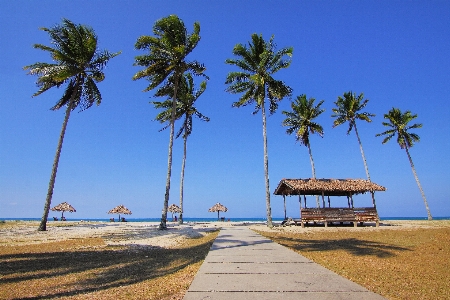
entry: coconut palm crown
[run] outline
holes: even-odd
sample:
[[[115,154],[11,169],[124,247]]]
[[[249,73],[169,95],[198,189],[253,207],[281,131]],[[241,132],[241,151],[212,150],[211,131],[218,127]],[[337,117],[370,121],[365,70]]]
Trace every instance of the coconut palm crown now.
[[[56,110],[66,106],[66,111],[53,164],[43,215],[38,230],[45,231],[49,210],[51,203],[57,170],[64,137],[71,111],[78,107],[82,110],[89,108],[95,103],[99,105],[102,101],[102,97],[96,83],[103,81],[105,77],[103,70],[110,59],[121,53],[111,53],[105,50],[100,51],[96,48],[98,39],[93,29],[84,25],[77,25],[67,19],[63,19],[61,25],[57,25],[51,28],[40,28],[49,34],[53,47],[35,43],[34,48],[49,52],[54,63],[48,63],[40,62],[23,67],[29,74],[39,76],[36,83],[39,89],[33,96],[37,96],[54,87],[59,87],[66,85],[63,95],[51,109]]]
[[[292,111],[283,111],[282,113],[287,116],[282,125],[288,127],[286,131],[287,134],[295,133],[297,141],[306,146],[308,149],[311,165],[313,178],[316,178],[314,162],[311,150],[309,135],[317,133],[320,137],[323,137],[323,127],[318,123],[313,121],[326,110],[320,107],[325,102],[322,100],[315,106],[315,98],[309,98],[308,101],[306,95],[297,96],[295,101],[291,102]],[[319,200],[317,195],[316,200],[317,207],[319,207]]]
[[[188,34],[185,26],[182,20],[175,15],[171,15],[155,22],[153,29],[154,36],[140,36],[135,44],[135,49],[148,51],[147,54],[136,56],[134,65],[145,67],[133,76],[133,80],[144,79],[148,79],[149,85],[144,91],[150,91],[159,86],[160,88],[157,93],[162,89],[167,88],[173,81],[174,85],[173,89],[174,91],[172,102],[172,113],[170,123],[170,131],[168,157],[168,168],[166,182],[166,187],[161,219],[159,229],[167,229],[166,223],[169,198],[172,160],[172,153],[176,107],[176,103],[179,79],[186,72],[191,72],[195,75],[202,75],[206,68],[197,61],[187,61],[186,58],[194,49],[200,41],[200,24],[195,22],[192,34]]]
[[[238,101],[233,103],[232,107],[240,107],[255,103],[255,109],[254,114],[261,110],[263,125],[264,163],[266,194],[266,203],[267,225],[272,228],[272,222],[270,202],[270,194],[268,168],[268,156],[267,145],[265,101],[269,99],[269,110],[271,115],[276,111],[278,104],[283,98],[291,95],[292,89],[282,81],[276,80],[272,77],[275,73],[290,66],[293,49],[292,47],[283,48],[277,51],[273,35],[268,42],[263,39],[262,35],[252,34],[251,41],[248,45],[238,44],[234,47],[232,52],[238,59],[227,59],[225,63],[236,66],[242,70],[228,73],[225,83],[228,85],[226,91],[235,94],[242,94]]]
[[[420,141],[420,138],[417,134],[408,132],[408,131],[412,129],[421,128],[422,124],[418,123],[411,125],[408,123],[417,118],[417,114],[412,114],[409,110],[402,113],[400,109],[396,108],[392,108],[384,117],[388,122],[382,122],[383,125],[389,128],[389,129],[379,134],[376,134],[376,136],[385,136],[381,144],[385,144],[395,136],[397,135],[397,142],[401,149],[405,149],[417,184],[421,193],[424,202],[428,217],[428,220],[432,220],[432,216],[429,208],[428,203],[418,177],[410,154],[409,150],[415,143]]]

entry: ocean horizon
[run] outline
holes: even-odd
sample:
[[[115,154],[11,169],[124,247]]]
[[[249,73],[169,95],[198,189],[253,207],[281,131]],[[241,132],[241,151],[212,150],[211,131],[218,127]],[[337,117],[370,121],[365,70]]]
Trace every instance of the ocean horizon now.
[[[234,222],[264,223],[268,220],[265,218],[229,218],[225,217],[225,221]],[[380,217],[380,221],[387,221],[391,220],[393,221],[406,220],[404,221],[411,220],[411,221],[418,220],[427,220],[427,217]],[[110,222],[110,218],[66,218],[67,221],[89,222]],[[222,222],[216,218],[184,218],[184,222],[188,223],[211,222]],[[160,222],[161,218],[129,218],[125,217],[128,222]],[[0,218],[0,222],[1,220],[8,221],[40,221],[42,218]],[[433,220],[450,220],[450,217],[433,217]],[[271,218],[275,222],[282,222],[285,218]],[[47,221],[51,222],[54,220],[50,217]],[[168,218],[168,222],[170,222],[172,218]],[[116,223],[118,219],[115,217]]]

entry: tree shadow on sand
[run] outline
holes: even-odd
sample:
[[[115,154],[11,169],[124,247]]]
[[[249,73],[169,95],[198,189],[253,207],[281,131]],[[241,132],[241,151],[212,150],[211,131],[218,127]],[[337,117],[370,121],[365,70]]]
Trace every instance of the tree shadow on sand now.
[[[395,256],[395,251],[412,251],[411,249],[390,244],[378,242],[355,238],[333,239],[303,239],[300,237],[291,237],[270,235],[262,232],[261,234],[282,245],[300,252],[319,252],[334,251],[338,250],[345,251],[354,256],[374,256],[380,258],[386,258]]]
[[[27,286],[27,281],[54,278],[69,275],[78,277],[79,279],[66,284],[63,290],[51,287],[31,297],[25,297],[21,296],[15,299],[51,299],[100,291],[126,285],[139,283],[147,280],[174,273],[188,266],[204,259],[214,240],[212,240],[200,243],[191,247],[169,249],[154,247],[132,246],[111,246],[96,248],[63,250],[59,249],[64,243],[54,243],[55,251],[27,250],[27,246],[20,246],[15,253],[0,255],[0,285],[9,284]]]

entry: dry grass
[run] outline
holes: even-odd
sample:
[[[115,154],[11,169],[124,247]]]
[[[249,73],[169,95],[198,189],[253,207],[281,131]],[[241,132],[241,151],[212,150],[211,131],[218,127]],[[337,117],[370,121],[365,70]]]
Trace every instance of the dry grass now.
[[[287,232],[281,230],[277,232],[258,232],[263,235],[302,254],[306,257],[355,282],[389,299],[450,299],[450,222],[442,222],[441,225],[428,228],[415,228],[388,230],[313,230],[302,232]]]
[[[207,253],[218,232],[212,232],[201,238],[186,240],[183,244],[171,249],[140,247],[118,247],[106,246],[104,240],[100,238],[84,238],[55,242],[37,244],[13,246],[0,246],[0,299],[158,299],[182,299]]]

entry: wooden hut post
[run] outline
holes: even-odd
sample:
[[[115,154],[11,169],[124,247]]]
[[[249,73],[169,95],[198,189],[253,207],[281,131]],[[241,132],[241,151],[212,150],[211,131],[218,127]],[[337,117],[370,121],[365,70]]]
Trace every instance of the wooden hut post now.
[[[322,196],[323,208],[325,208],[325,204],[324,195],[324,191],[322,191]]]
[[[349,197],[350,193],[349,192],[349,195],[347,195],[348,204],[348,208],[351,208],[350,199],[350,195]]]
[[[300,219],[301,217],[301,211],[302,207],[301,202],[301,194],[299,194],[299,203],[300,215]]]
[[[350,194],[351,204],[351,208],[354,208],[354,204],[352,196],[352,194]]]
[[[288,218],[287,217],[286,210],[286,199],[284,194],[283,193],[284,207],[284,219]]]
[[[371,191],[372,200],[373,204],[373,207],[376,208],[375,198],[374,195],[374,191]]]
[[[306,193],[304,196],[304,208],[307,208],[306,199]]]
[[[328,194],[328,203],[329,207],[328,205],[329,209],[331,207],[330,202],[330,196]]]

